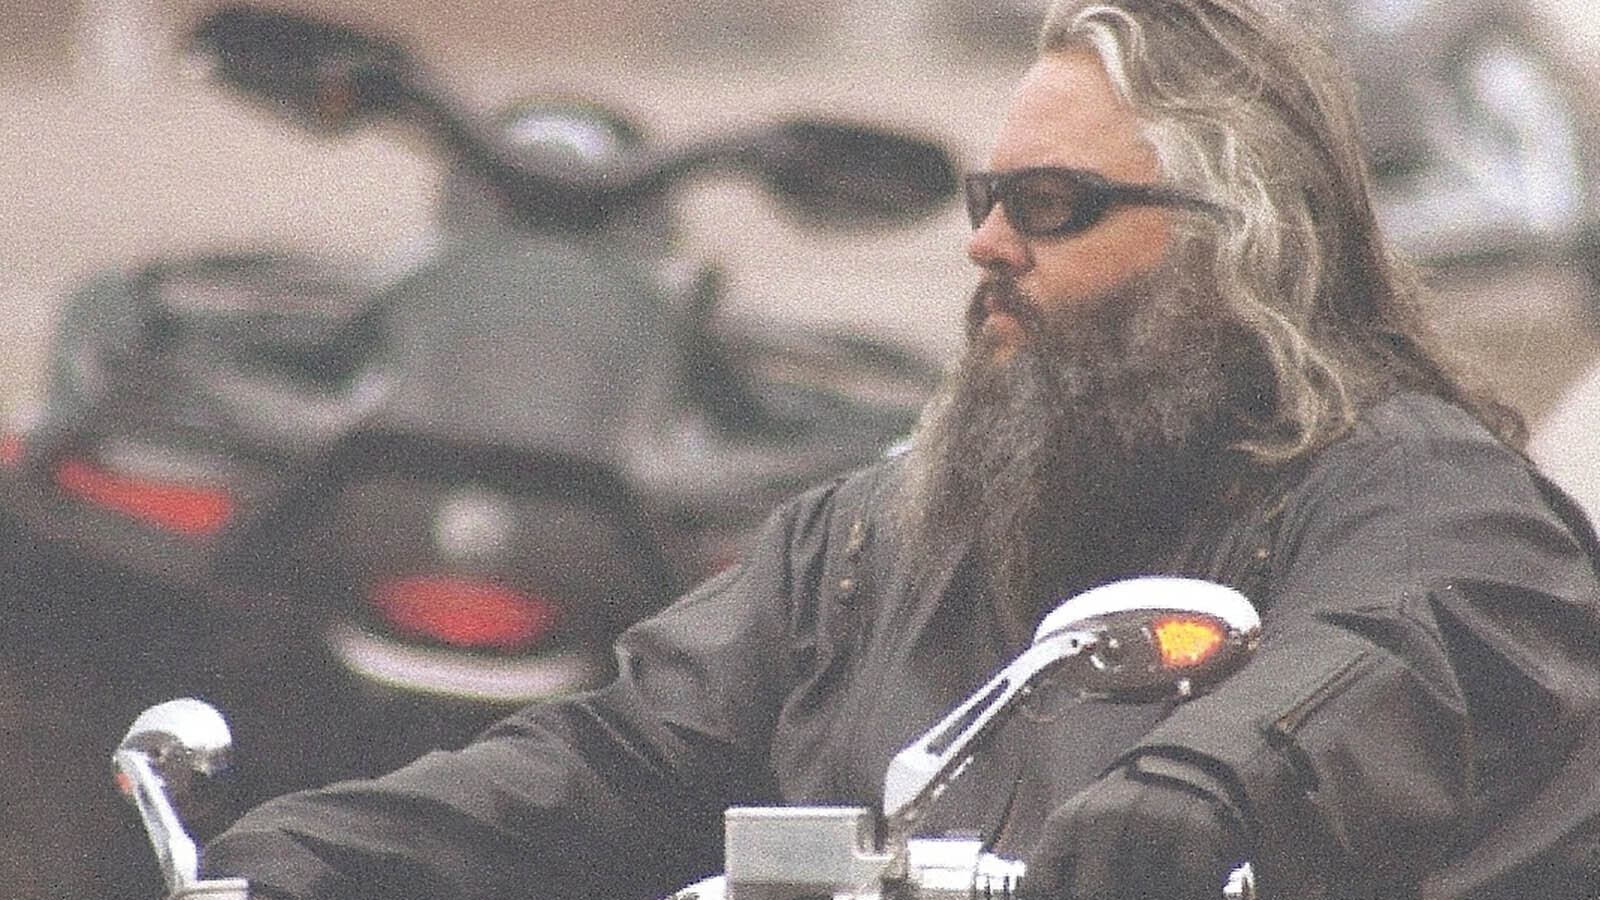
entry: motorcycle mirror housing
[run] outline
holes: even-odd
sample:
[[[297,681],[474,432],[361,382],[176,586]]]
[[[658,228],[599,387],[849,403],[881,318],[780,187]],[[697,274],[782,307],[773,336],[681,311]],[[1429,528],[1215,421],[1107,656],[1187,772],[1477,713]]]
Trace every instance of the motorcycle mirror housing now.
[[[120,743],[118,750],[134,750],[148,754],[160,775],[168,782],[169,790],[181,787],[179,783],[192,773],[212,777],[229,767],[232,744],[231,732],[225,718],[212,706],[194,698],[181,698],[152,706],[139,714]]]
[[[198,848],[185,827],[177,809],[188,796],[194,776],[213,776],[227,767],[232,745],[231,731],[220,712],[208,704],[192,698],[179,698],[148,708],[136,718],[112,757],[118,788],[136,806],[161,869],[170,897],[221,900],[247,900],[249,886],[240,879],[200,879]]]
[[[1198,579],[1152,576],[1108,583],[1067,599],[1043,618],[1029,647],[931,729],[895,755],[886,773],[883,811],[890,840],[904,840],[917,820],[1023,700],[1047,684],[1050,689],[1071,691],[1082,699],[1134,700],[1190,696],[1197,685],[1219,678],[1240,665],[1258,641],[1260,618],[1251,602],[1232,588]]]
[[[187,66],[319,132],[343,132],[373,117],[395,113],[407,101],[408,85],[412,75],[408,54],[398,45],[334,23],[240,4],[221,7],[200,20],[192,30],[185,50]]]
[[[1184,696],[1236,668],[1258,639],[1261,621],[1253,604],[1237,591],[1217,583],[1195,579],[1152,576],[1113,582],[1072,597],[1045,616],[1032,641],[1036,647],[1064,634],[1079,632],[1093,634],[1069,676],[1059,679],[1082,695],[1114,700],[1138,700],[1165,694]]]
[[[958,182],[954,161],[939,143],[880,127],[825,120],[791,120],[590,170],[525,159],[495,125],[450,94],[402,44],[307,15],[240,4],[222,7],[199,21],[189,34],[187,53],[191,68],[317,132],[345,132],[371,119],[388,116],[421,123],[455,160],[484,180],[524,222],[588,230],[634,213],[680,180],[715,171],[758,177],[784,209],[812,227],[867,228],[918,220],[955,198]]]
[[[889,223],[911,221],[933,213],[955,197],[958,187],[956,168],[947,151],[935,142],[875,127],[835,121],[809,120],[788,122],[775,127],[750,155],[755,168],[784,208],[815,226],[873,227]]]

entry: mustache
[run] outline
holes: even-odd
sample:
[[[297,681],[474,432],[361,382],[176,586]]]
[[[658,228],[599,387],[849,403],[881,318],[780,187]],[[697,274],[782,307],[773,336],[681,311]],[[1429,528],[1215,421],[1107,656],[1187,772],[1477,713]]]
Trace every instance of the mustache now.
[[[1034,338],[1046,328],[1047,316],[1037,301],[1020,288],[1012,278],[1004,276],[986,275],[975,288],[966,311],[966,331],[969,341],[976,340],[983,324],[994,313],[1005,314],[1015,319],[1024,334]]]

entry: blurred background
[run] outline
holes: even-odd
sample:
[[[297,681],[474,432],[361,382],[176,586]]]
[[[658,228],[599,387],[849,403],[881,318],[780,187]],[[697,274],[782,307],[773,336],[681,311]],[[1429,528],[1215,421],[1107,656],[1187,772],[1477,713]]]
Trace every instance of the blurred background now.
[[[169,48],[177,32],[204,4],[118,0],[108,3],[5,2],[5,27],[0,30],[0,152],[4,159],[5,216],[0,217],[1,380],[11,393],[35,388],[56,299],[83,276],[106,267],[207,246],[272,242],[358,255],[398,250],[425,230],[441,177],[427,154],[405,144],[401,129],[370,130],[347,139],[324,142],[289,129],[202,82],[184,79]],[[601,99],[632,115],[652,136],[670,140],[748,117],[771,117],[799,110],[867,118],[918,128],[958,146],[965,159],[978,160],[1021,54],[996,59],[932,37],[926,8],[919,3],[764,0],[625,2],[481,2],[441,6],[417,0],[377,3],[338,1],[291,6],[378,26],[406,38],[462,95],[485,106],[540,93],[577,93]],[[736,260],[729,313],[846,320],[948,349],[967,282],[960,246],[966,228],[957,210],[922,228],[822,240],[779,221],[759,193],[723,188],[684,197],[692,240],[704,254]]]
[[[5,199],[0,227],[0,403],[11,406],[35,392],[58,300],[90,272],[199,248],[274,243],[356,254],[390,253],[425,231],[441,172],[390,128],[325,142],[285,127],[182,72],[170,47],[180,29],[213,3],[161,0],[8,0],[0,7],[0,188]],[[1025,62],[1028,31],[1041,3],[1022,0],[487,0],[441,5],[421,0],[322,0],[279,5],[376,25],[411,42],[462,95],[487,105],[548,91],[594,95],[632,114],[654,137],[685,137],[708,125],[799,110],[860,116],[919,129],[950,143],[964,163],[980,161],[1012,77]],[[728,314],[843,321],[942,351],[955,347],[955,316],[971,277],[960,254],[965,226],[957,210],[916,229],[823,239],[787,226],[756,193],[717,187],[685,197],[691,239],[702,253],[735,261]],[[1593,346],[1582,340],[1559,354],[1530,320],[1564,304],[1541,296],[1526,310],[1494,285],[1490,300],[1448,305],[1445,327],[1483,365],[1516,371],[1512,394],[1536,416],[1549,402],[1545,396]],[[1600,13],[1584,0],[1531,0],[1524,5],[1548,51],[1587,91],[1600,74]],[[1436,5],[1461,20],[1474,5],[1366,0],[1381,16]],[[1539,283],[1560,292],[1562,274],[1545,272]],[[1495,332],[1484,347],[1480,326]]]
[[[47,356],[67,296],[98,274],[195,253],[275,248],[363,260],[412,257],[432,237],[446,176],[439,158],[404,128],[380,126],[329,139],[286,124],[188,72],[174,47],[193,22],[217,5],[199,0],[0,0],[0,413],[24,420],[44,388]],[[1360,80],[1360,98],[1387,225],[1431,273],[1430,317],[1468,369],[1524,412],[1536,429],[1600,358],[1600,213],[1591,193],[1599,154],[1600,14],[1587,0],[1332,0],[1321,12]],[[587,96],[624,112],[655,141],[676,143],[741,123],[808,112],[893,125],[944,143],[961,166],[980,166],[1015,77],[1027,64],[1039,0],[399,0],[267,3],[371,27],[407,43],[469,106],[490,111],[522,97]],[[958,349],[960,315],[974,276],[962,253],[968,226],[955,204],[913,225],[828,233],[800,227],[759,189],[721,182],[683,186],[672,197],[683,220],[681,256],[722,262],[728,283],[716,314],[759,333],[765,323],[826,325],[879,338],[943,361]],[[0,660],[0,814],[21,825],[0,846],[0,896],[108,896],[130,856],[103,852],[108,787],[96,781],[120,708],[89,718],[82,711],[119,687],[125,669],[97,670],[47,645]],[[1600,471],[1582,414],[1555,450]],[[266,673],[254,684],[266,694],[285,693]],[[149,617],[114,584],[111,599]]]

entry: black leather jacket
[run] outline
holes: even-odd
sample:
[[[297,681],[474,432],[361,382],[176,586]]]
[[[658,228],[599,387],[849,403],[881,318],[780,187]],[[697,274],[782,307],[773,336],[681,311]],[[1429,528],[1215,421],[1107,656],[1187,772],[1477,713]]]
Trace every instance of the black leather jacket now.
[[[1255,857],[1266,889],[1297,896],[1559,897],[1594,889],[1584,869],[1600,795],[1590,762],[1600,746],[1600,587],[1590,526],[1524,462],[1456,408],[1409,394],[1376,405],[1353,432],[1254,501],[1196,526],[1168,569],[1237,585],[1264,609],[1264,639],[1251,663],[1206,696],[1180,706],[1085,703],[1020,715],[939,802],[924,829],[978,831],[996,838],[1000,853],[1025,854],[1046,812],[1130,752],[1203,756],[1235,779],[1263,836]],[[207,871],[243,875],[293,896],[657,896],[719,867],[721,811],[730,804],[780,801],[876,804],[888,759],[1010,658],[990,610],[965,590],[960,560],[934,575],[940,590],[916,592],[896,561],[891,521],[879,508],[897,466],[892,461],[801,496],[778,511],[743,562],[626,634],[617,646],[622,676],[606,690],[521,711],[460,752],[436,753],[386,777],[278,799],[248,814],[205,850]]]

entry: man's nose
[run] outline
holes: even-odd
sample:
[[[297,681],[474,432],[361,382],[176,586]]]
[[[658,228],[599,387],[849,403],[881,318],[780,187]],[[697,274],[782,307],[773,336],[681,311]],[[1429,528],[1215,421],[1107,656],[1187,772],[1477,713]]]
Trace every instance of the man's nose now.
[[[973,263],[991,273],[1015,275],[1025,272],[1033,265],[1029,242],[1011,226],[1000,205],[996,204],[970,236],[967,247],[967,255]]]

